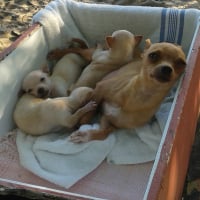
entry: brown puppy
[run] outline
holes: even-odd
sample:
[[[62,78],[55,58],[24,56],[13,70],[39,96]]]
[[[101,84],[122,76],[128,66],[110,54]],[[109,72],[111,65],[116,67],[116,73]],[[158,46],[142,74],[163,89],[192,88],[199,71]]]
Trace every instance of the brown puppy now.
[[[71,53],[69,54],[68,54],[63,57],[58,61],[53,69],[52,75],[50,76],[42,70],[35,70],[29,73],[24,79],[22,88],[24,92],[28,93],[40,98],[51,97],[61,97],[69,95],[67,93],[72,84],[77,80],[81,73],[83,68],[87,65],[87,63],[84,58],[76,54]]]
[[[71,42],[72,44],[72,45],[66,48],[58,49],[60,48],[55,49],[51,51],[47,54],[47,59],[50,60],[58,60],[60,59],[67,54],[71,53],[75,53],[83,57],[86,61],[91,62],[92,58],[92,56],[96,48],[88,48],[87,44],[82,40],[78,38],[72,38]],[[74,46],[74,43],[76,43],[80,46],[76,47]]]
[[[84,132],[76,131],[71,135],[70,140],[74,142],[84,142],[97,139],[104,139],[112,131],[116,128],[132,128],[141,126],[148,122],[158,109],[162,101],[185,68],[186,64],[185,55],[180,47],[169,43],[159,43],[151,44],[150,40],[146,40],[146,46],[142,58],[129,64],[110,74],[108,76],[98,83],[94,91],[94,99],[98,104],[102,103],[102,114],[100,122],[100,130],[89,130]]]
[[[32,95],[28,94],[24,94],[19,100],[16,105],[14,112],[14,120],[17,126],[23,131],[28,134],[35,135],[40,135],[45,134],[57,129],[62,128],[72,128],[77,125],[81,117],[86,113],[95,109],[97,104],[93,101],[90,101],[93,91],[93,89],[85,87],[80,87],[73,91],[69,97],[63,97],[50,99],[46,99],[38,98]]]
[[[92,62],[84,69],[76,83],[71,87],[71,90],[81,86],[87,86],[93,88],[95,87],[97,82],[99,81],[106,75],[112,71],[117,69],[123,65],[133,60],[134,51],[136,47],[140,42],[142,38],[142,36],[135,36],[131,33],[129,31],[123,30],[119,30],[114,32],[113,32],[112,36],[108,36],[106,37],[106,41],[108,48],[108,50],[103,50],[102,46],[98,45],[92,56]]]

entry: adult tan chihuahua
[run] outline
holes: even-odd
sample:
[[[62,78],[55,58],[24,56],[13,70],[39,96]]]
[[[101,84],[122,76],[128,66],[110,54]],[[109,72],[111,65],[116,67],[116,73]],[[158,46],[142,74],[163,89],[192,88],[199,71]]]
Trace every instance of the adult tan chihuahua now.
[[[93,91],[93,89],[85,87],[80,87],[73,91],[70,96],[66,97],[54,98],[42,99],[29,94],[24,94],[19,100],[16,105],[14,112],[14,120],[17,126],[23,131],[28,134],[35,135],[42,135],[61,128],[72,128],[77,125],[81,117],[86,113],[95,109],[97,104],[93,101],[90,101]]]
[[[141,126],[148,122],[158,109],[165,96],[166,96],[170,89],[184,70],[186,66],[186,62],[185,55],[181,48],[181,47],[168,43],[159,43],[151,44],[150,40],[148,39],[141,59],[134,61],[129,64],[110,74],[98,83],[94,91],[94,99],[97,103],[102,105],[102,114],[100,122],[100,130],[76,131],[71,135],[70,140],[74,142],[85,142],[91,140],[102,139],[106,138],[108,134],[117,128],[132,128]]]
[[[81,86],[87,86],[93,88],[95,87],[97,82],[99,81],[106,75],[112,71],[117,69],[123,65],[128,63],[128,62],[132,61],[135,49],[138,45],[142,39],[142,36],[135,36],[130,32],[126,30],[118,30],[114,32],[113,32],[112,36],[108,36],[106,37],[106,41],[108,48],[109,49],[104,50],[102,46],[98,45],[96,49],[93,53],[92,56],[92,60],[90,64],[84,69],[76,83],[71,87],[71,90]]]

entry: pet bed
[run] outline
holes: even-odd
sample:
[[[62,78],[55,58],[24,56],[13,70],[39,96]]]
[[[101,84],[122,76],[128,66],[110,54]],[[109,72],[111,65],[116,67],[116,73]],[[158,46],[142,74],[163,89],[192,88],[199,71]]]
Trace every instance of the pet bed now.
[[[10,54],[0,62],[0,72],[4,75],[1,80],[2,87],[0,91],[1,98],[0,103],[0,132],[2,136],[1,141],[1,174],[0,183],[4,188],[25,189],[33,192],[41,197],[41,193],[60,197],[82,199],[179,199],[182,191],[191,147],[194,136],[195,126],[197,118],[199,101],[197,92],[198,88],[193,86],[195,81],[199,81],[197,74],[199,40],[198,36],[200,11],[193,9],[184,10],[133,6],[117,6],[76,2],[72,0],[58,0],[52,2],[34,16],[33,21],[34,25],[12,47],[3,52],[2,58],[11,50]],[[37,137],[28,136],[15,128],[12,117],[13,111],[22,79],[28,72],[41,66],[45,61],[47,52],[55,48],[64,46],[73,37],[83,38],[92,47],[96,41],[102,42],[105,36],[118,29],[125,29],[137,34],[142,34],[144,38],[150,38],[152,42],[160,42],[165,41],[175,43],[182,46],[187,56],[188,65],[185,73],[181,80],[166,98],[156,115],[154,120],[140,128],[129,131],[120,130],[110,136],[104,141],[93,141],[86,144],[77,145],[71,144],[67,141],[67,133],[53,133],[45,136]],[[18,43],[16,50],[12,49]],[[184,141],[181,146],[180,140]]]

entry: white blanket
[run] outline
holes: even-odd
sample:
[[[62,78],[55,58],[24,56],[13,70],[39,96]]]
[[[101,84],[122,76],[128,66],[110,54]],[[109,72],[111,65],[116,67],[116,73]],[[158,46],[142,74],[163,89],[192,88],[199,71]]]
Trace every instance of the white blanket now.
[[[49,181],[57,184],[66,188],[68,188],[92,171],[105,159],[109,162],[116,164],[133,164],[142,163],[154,160],[160,141],[170,108],[171,107],[172,95],[165,100],[155,118],[152,122],[140,128],[127,130],[125,129],[118,130],[109,135],[108,139],[101,141],[93,141],[81,144],[74,144],[68,141],[69,132],[53,133],[47,135],[36,137],[28,135],[19,130],[18,131],[16,143],[17,143],[18,150],[21,164],[27,169],[41,177]],[[83,125],[79,128],[83,130],[92,129],[98,129],[98,124],[92,125]]]
[[[59,133],[51,134],[43,136],[37,137],[28,136],[20,131],[18,131],[17,138],[17,144],[20,157],[20,160],[24,167],[30,170],[39,176],[52,182],[59,185],[67,188],[71,186],[84,176],[93,170],[102,162],[113,147],[115,140],[114,136],[110,135],[106,140],[102,141],[94,141],[86,143],[80,144],[74,144],[68,141],[67,137],[68,135],[66,132],[65,134]]]
[[[154,160],[173,100],[174,90],[165,100],[156,114],[154,120],[142,127],[130,130],[117,130],[104,141],[94,141],[84,144],[73,144],[66,139],[70,133],[54,133],[43,136],[37,137],[28,136],[19,130],[17,137],[17,146],[21,163],[24,167],[43,178],[64,187],[68,188],[97,167],[104,159],[115,164],[134,164],[146,162]],[[86,40],[91,45],[104,39],[105,35],[111,34],[114,30],[121,29],[126,29],[136,34],[142,34],[146,38],[150,37],[153,42],[165,41],[178,43],[182,45],[186,53],[188,52],[197,20],[198,10],[182,10],[159,8],[136,7],[130,6],[119,6],[88,4],[80,3],[69,0],[58,0],[51,3],[44,9],[35,15],[33,22],[40,22],[43,26],[46,40],[49,50],[65,45],[65,42],[69,40],[73,37],[78,37]],[[86,125],[80,128],[86,129],[93,128],[99,128],[96,124],[92,126]],[[190,28],[183,26],[188,23]]]

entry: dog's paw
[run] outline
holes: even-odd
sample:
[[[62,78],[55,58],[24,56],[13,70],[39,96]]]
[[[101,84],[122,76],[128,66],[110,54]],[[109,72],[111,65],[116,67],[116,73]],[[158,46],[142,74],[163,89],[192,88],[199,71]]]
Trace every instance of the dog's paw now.
[[[91,101],[89,102],[83,107],[85,111],[85,112],[89,112],[95,110],[97,107],[97,103],[95,101]]]
[[[72,43],[70,47],[77,47],[77,46],[83,49],[88,49],[88,46],[84,40],[77,38],[72,38],[71,43]]]
[[[47,54],[47,59],[50,60],[56,59],[60,59],[60,54],[63,54],[61,52],[63,51],[60,49],[55,49],[51,51]]]
[[[90,141],[90,136],[89,132],[82,131],[76,130],[78,131],[73,132],[68,138],[69,141],[75,143],[84,143]]]

